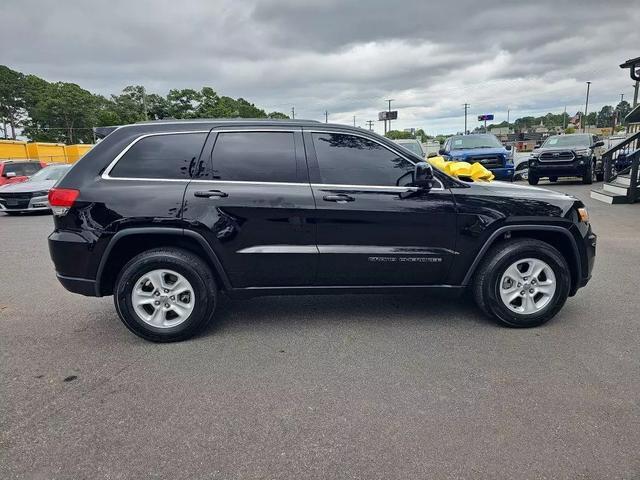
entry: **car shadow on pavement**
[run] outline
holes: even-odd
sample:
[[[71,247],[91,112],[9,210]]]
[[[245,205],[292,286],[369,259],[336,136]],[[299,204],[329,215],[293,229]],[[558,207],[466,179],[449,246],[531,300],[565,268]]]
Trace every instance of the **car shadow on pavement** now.
[[[247,328],[252,329],[277,325],[283,326],[306,325],[327,325],[347,322],[356,324],[406,323],[427,322],[431,324],[464,324],[479,323],[493,325],[492,321],[481,314],[473,302],[465,296],[452,298],[420,293],[421,294],[388,295],[384,294],[372,295],[367,294],[283,296],[260,297],[242,300],[232,300],[224,296],[220,298],[215,317],[202,334],[206,335],[215,335],[227,331]]]

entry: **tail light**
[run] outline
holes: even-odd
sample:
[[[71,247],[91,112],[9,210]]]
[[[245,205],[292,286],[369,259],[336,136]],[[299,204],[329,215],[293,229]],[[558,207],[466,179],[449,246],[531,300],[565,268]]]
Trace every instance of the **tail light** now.
[[[62,216],[66,214],[73,205],[79,194],[79,190],[74,189],[56,188],[49,189],[48,197],[48,201],[54,215]]]

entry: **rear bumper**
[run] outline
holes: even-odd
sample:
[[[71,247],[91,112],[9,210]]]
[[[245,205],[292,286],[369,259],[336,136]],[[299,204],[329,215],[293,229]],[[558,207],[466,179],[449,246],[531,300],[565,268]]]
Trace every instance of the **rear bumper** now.
[[[79,233],[68,231],[55,230],[49,237],[48,242],[50,255],[55,267],[57,278],[64,287],[71,292],[89,296],[98,296],[95,277],[95,271],[90,262],[92,257],[93,243],[85,238]]]
[[[96,289],[96,280],[65,276],[55,273],[59,281],[65,289],[73,293],[80,294],[86,296],[97,296]]]

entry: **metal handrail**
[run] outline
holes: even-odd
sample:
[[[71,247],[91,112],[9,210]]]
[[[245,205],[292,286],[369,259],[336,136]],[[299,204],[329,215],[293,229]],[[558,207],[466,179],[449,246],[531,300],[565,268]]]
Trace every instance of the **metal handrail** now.
[[[640,131],[629,137],[619,144],[611,148],[603,154],[604,168],[604,178],[605,182],[609,183],[613,181],[621,175],[630,173],[630,186],[628,192],[628,199],[630,203],[635,203],[638,199],[638,175],[640,160]],[[620,170],[616,169],[616,161],[624,154],[625,158],[631,161],[629,165]]]

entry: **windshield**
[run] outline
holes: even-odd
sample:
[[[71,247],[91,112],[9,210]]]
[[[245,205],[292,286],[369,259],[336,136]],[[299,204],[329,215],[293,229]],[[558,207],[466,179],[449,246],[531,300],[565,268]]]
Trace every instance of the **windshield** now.
[[[52,180],[57,181],[69,170],[70,166],[66,165],[60,166],[50,166],[40,170],[35,174],[31,177],[30,181],[34,182],[43,181],[48,181]]]
[[[32,175],[41,169],[40,164],[35,162],[21,162],[19,163],[11,163],[5,164],[4,171],[5,177],[7,173],[15,173],[16,176],[28,176]]]
[[[586,134],[580,134],[578,135],[570,135],[554,136],[550,137],[544,142],[543,147],[555,147],[578,146],[582,146],[586,147],[590,146],[590,135]]]
[[[452,150],[484,148],[499,148],[503,146],[496,137],[492,135],[467,135],[461,136],[453,137],[451,145]]]
[[[407,149],[421,157],[425,156],[424,155],[420,145],[418,143],[414,142],[408,142],[404,143],[405,142],[398,144]]]

